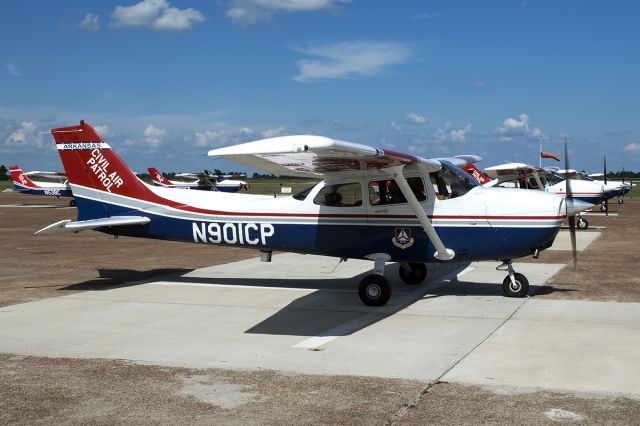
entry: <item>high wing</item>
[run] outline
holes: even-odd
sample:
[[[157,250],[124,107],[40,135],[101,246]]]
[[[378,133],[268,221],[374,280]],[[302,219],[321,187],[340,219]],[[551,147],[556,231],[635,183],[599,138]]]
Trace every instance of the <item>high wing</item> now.
[[[210,150],[207,155],[211,156],[220,157],[263,170],[276,175],[302,176],[316,178],[337,173],[347,173],[362,172],[412,164],[416,164],[429,171],[437,171],[441,167],[439,161],[353,143],[332,139],[327,137],[307,135],[297,135],[265,139],[229,147]]]
[[[489,167],[484,170],[486,175],[493,179],[510,180],[517,178],[521,176],[537,174],[543,174],[544,170],[540,168],[522,163],[507,163],[505,164]]]
[[[66,178],[66,173],[62,172],[37,171],[31,171],[27,172],[23,172],[24,174],[25,175],[31,177],[29,178],[34,178],[55,179]]]
[[[339,174],[366,173],[376,170],[385,172],[394,179],[426,234],[436,249],[435,258],[442,260],[452,260],[456,252],[445,247],[424,210],[409,186],[402,172],[406,165],[415,165],[427,172],[440,171],[441,163],[437,160],[424,158],[319,136],[300,135],[266,139],[225,148],[210,150],[207,155],[221,157],[253,167],[259,168],[277,175],[288,175],[310,177],[329,176]],[[384,260],[383,254],[375,254],[378,258],[377,263]]]

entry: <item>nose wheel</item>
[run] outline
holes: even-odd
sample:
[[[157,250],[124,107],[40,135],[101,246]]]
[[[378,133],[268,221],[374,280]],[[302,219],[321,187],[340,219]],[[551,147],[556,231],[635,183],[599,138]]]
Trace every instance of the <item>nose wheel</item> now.
[[[523,274],[517,273],[514,271],[511,260],[506,260],[495,269],[500,270],[504,270],[508,271],[508,274],[503,281],[503,292],[506,297],[512,297],[521,298],[527,295],[529,287],[529,283],[527,278]]]
[[[588,229],[589,223],[585,218],[581,217],[579,217],[576,223],[576,227],[581,230],[585,230]]]

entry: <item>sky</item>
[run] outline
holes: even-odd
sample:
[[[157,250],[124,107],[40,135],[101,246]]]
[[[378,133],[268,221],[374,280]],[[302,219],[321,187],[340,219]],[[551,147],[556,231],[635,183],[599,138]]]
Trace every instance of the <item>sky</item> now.
[[[553,0],[435,1],[423,0],[151,0],[55,1],[5,0],[0,6],[0,165],[19,165],[26,170],[63,170],[49,128],[78,124],[81,118],[94,126],[135,172],[144,172],[150,165],[165,171],[200,171],[204,168],[252,172],[245,167],[205,156],[209,149],[281,135],[314,134],[428,157],[474,154],[482,156],[481,169],[509,161],[539,165],[539,143],[544,150],[562,157],[567,138],[571,168],[600,172],[606,155],[608,170],[640,170],[640,1]],[[564,165],[545,158],[543,166]]]

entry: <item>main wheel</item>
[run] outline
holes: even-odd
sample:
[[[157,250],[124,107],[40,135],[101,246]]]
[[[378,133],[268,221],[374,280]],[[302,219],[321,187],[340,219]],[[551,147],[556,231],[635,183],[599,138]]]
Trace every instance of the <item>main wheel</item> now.
[[[607,210],[607,205],[606,207],[603,203],[600,207],[601,212],[606,212]]]
[[[76,203],[75,199],[73,199],[69,202],[69,206],[71,207],[75,207],[76,205]]]
[[[585,230],[588,229],[589,223],[587,220],[581,217],[577,220],[576,224],[577,228],[581,230]]]
[[[622,198],[618,198],[618,204],[622,204],[624,203],[624,199]]]
[[[526,277],[518,272],[514,274],[515,285],[511,281],[510,277],[507,275],[503,282],[503,291],[506,297],[516,297],[521,298],[526,296],[528,292],[529,287],[529,283]]]
[[[411,271],[407,271],[401,264],[399,270],[399,275],[403,282],[410,285],[415,285],[419,284],[424,281],[427,275],[427,269],[425,263],[417,263],[409,262],[408,265]]]
[[[372,274],[363,278],[359,285],[359,296],[363,303],[369,306],[382,306],[386,304],[390,298],[391,294],[391,287],[388,281],[382,275]]]

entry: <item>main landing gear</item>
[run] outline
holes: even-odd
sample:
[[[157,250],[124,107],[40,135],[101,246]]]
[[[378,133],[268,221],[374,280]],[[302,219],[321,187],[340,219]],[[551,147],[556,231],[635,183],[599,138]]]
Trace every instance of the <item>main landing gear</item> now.
[[[383,276],[384,270],[385,262],[390,260],[390,256],[383,254],[374,254],[367,257],[374,261],[374,273],[366,276],[361,280],[358,291],[361,301],[368,306],[382,306],[386,304],[390,298],[392,292],[390,282]],[[416,263],[412,262],[406,263],[400,263],[399,274],[403,282],[410,285],[417,285],[423,282],[427,275],[427,269],[425,263]]]
[[[506,297],[516,297],[521,298],[527,295],[529,287],[529,283],[527,279],[523,274],[517,273],[514,271],[511,260],[504,260],[502,264],[495,268],[497,269],[495,270],[508,271],[508,275],[503,282],[503,291]]]
[[[76,203],[75,199],[73,199],[69,202],[69,206],[71,207],[75,207],[76,205]]]

